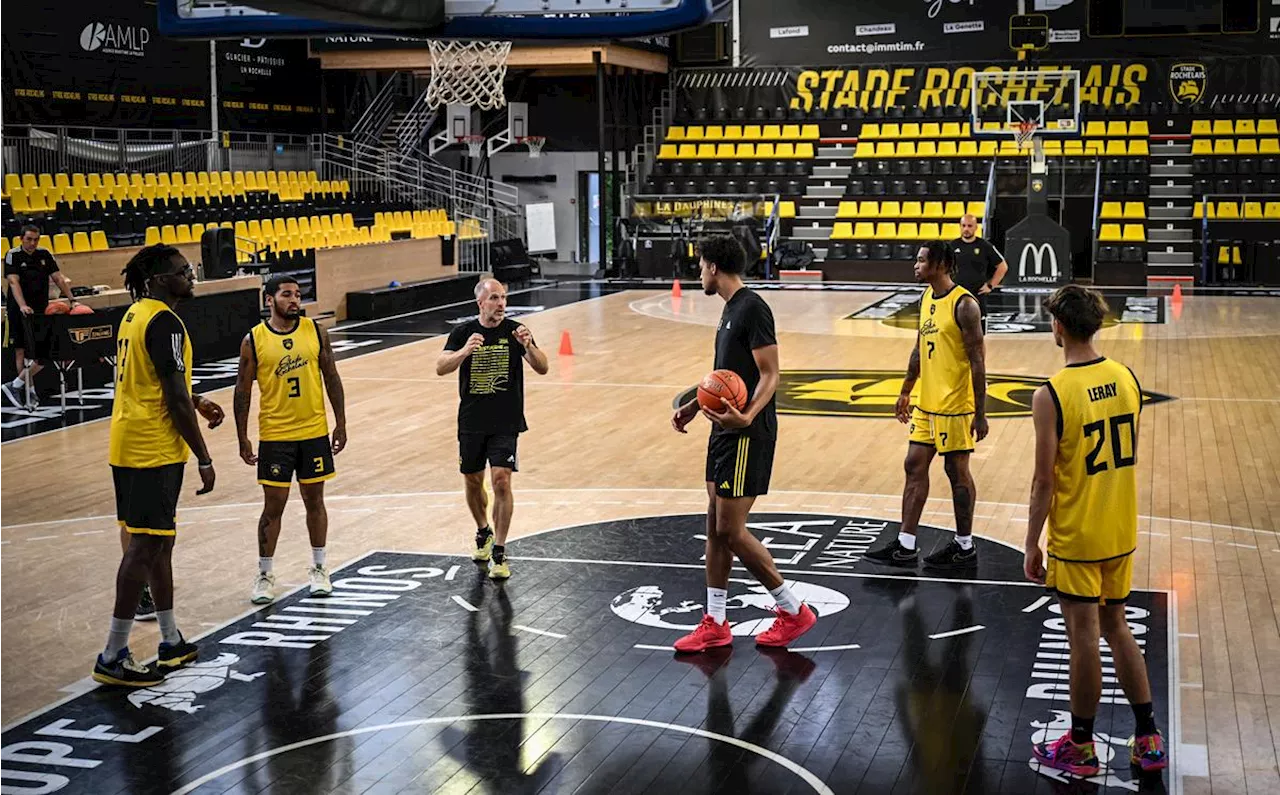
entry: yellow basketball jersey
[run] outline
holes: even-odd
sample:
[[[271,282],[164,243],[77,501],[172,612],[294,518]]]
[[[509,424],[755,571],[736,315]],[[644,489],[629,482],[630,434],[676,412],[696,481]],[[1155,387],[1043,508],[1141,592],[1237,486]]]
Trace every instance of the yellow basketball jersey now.
[[[145,298],[132,304],[121,323],[117,335],[117,374],[110,431],[109,463],[114,466],[136,468],[153,468],[187,461],[190,451],[171,418],[155,367],[147,348],[146,333],[151,321],[162,313],[173,313],[166,304],[155,299]],[[191,391],[192,346],[183,324],[183,372],[187,394]]]
[[[1136,460],[1142,394],[1135,375],[1123,364],[1102,357],[1092,362],[1069,365],[1049,380],[1048,387],[1057,407],[1059,443],[1055,465],[1055,484],[1049,511],[1048,554],[1066,561],[1099,561],[1130,554],[1137,545],[1137,507]]]
[[[932,287],[926,288],[921,302],[919,351],[920,371],[918,407],[923,411],[932,414],[954,415],[971,414],[975,412],[970,365],[964,346],[962,333],[955,316],[957,303],[964,297],[973,295],[962,286],[956,285],[943,296],[934,297]]]
[[[321,347],[318,329],[312,319],[302,316],[293,330],[287,333],[277,331],[264,321],[253,328],[251,333],[257,366],[256,375],[260,390],[259,433],[262,441],[300,441],[328,435],[328,429],[319,359]]]

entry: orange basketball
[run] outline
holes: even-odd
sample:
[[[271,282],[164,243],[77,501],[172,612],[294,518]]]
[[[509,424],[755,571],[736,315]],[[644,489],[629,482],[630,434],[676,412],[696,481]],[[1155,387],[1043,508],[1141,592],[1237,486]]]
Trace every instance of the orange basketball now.
[[[723,400],[733,405],[740,411],[746,407],[748,400],[747,390],[744,382],[740,376],[731,370],[721,369],[709,373],[700,383],[697,392],[697,398],[701,407],[715,412],[722,412],[724,408]]]
[[[45,315],[70,314],[70,308],[66,302],[62,300],[54,300],[49,303],[45,310]]]
[[[72,307],[69,314],[74,315],[82,315],[93,314],[94,310],[90,307],[82,303],[78,303]]]

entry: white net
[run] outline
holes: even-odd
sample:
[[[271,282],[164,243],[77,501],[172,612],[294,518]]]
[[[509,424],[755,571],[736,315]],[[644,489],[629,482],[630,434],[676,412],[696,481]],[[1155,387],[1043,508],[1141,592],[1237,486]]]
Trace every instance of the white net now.
[[[427,99],[432,106],[459,104],[490,110],[502,107],[506,104],[504,82],[511,45],[509,41],[429,40],[429,46],[432,58],[432,68]]]

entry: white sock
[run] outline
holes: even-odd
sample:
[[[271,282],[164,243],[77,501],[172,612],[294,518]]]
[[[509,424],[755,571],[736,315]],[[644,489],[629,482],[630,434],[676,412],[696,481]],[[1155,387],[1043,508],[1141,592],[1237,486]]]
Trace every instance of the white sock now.
[[[311,550],[312,551],[313,565],[318,567],[322,567],[325,565],[326,555],[326,547],[312,547]]]
[[[795,614],[799,612],[801,604],[799,599],[785,582],[776,589],[770,590],[770,594],[781,609],[790,614]]]
[[[260,572],[270,574],[273,570],[273,557],[263,557],[259,556],[259,568]]]
[[[114,662],[121,650],[127,648],[133,622],[131,618],[123,619],[112,617],[107,643],[101,658],[108,663]]]
[[[971,535],[967,535],[963,536],[957,535],[956,540],[959,545],[962,549],[967,551],[973,548],[973,539]]]
[[[24,386],[25,382],[20,374],[12,383],[12,386],[16,388]]]
[[[900,545],[907,550],[916,550],[916,536],[913,534],[909,534],[900,532],[898,538]]]
[[[726,611],[727,589],[707,587],[707,596],[706,613],[712,617],[718,624],[723,624],[726,619]]]
[[[175,644],[181,641],[182,637],[176,626],[176,621],[173,610],[172,609],[164,611],[157,611],[156,615],[162,637],[162,641],[167,644]]]

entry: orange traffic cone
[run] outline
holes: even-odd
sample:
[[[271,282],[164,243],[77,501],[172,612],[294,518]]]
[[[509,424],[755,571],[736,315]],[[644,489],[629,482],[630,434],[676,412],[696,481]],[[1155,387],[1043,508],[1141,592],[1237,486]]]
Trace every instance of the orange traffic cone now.
[[[573,352],[569,330],[563,330],[561,336],[559,352],[560,356],[572,356]]]
[[[679,280],[674,280],[673,283],[671,294],[673,298],[678,298],[682,297],[681,285]]]
[[[1173,302],[1177,303],[1181,303],[1183,299],[1183,295],[1181,283],[1175,283],[1172,295]]]

